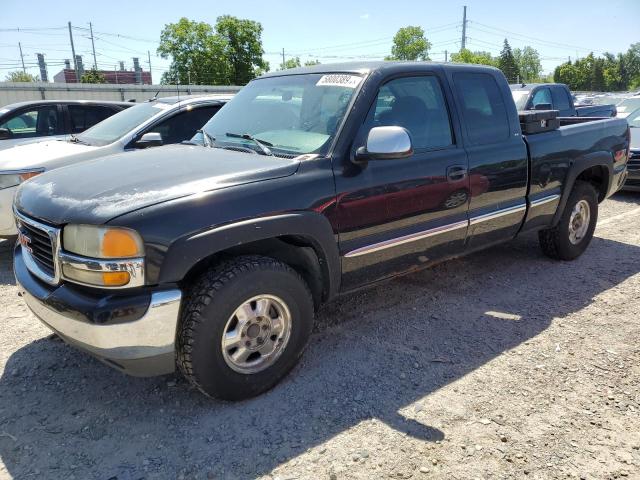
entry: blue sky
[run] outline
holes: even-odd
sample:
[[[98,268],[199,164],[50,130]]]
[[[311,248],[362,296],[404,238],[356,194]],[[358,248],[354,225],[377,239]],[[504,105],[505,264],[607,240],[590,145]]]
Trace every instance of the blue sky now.
[[[626,51],[631,43],[640,41],[640,0],[566,0],[523,2],[502,0],[422,1],[393,0],[347,1],[329,0],[310,2],[288,0],[276,1],[204,1],[196,0],[141,2],[113,0],[106,2],[63,0],[58,2],[35,0],[2,0],[0,23],[0,79],[20,61],[18,42],[22,42],[26,65],[35,64],[37,51],[45,54],[51,77],[60,70],[62,59],[71,57],[68,32],[64,28],[70,20],[74,27],[88,28],[88,22],[93,22],[98,66],[111,69],[121,59],[130,69],[132,56],[140,56],[146,70],[146,51],[150,51],[154,81],[170,62],[155,56],[159,34],[164,25],[185,16],[191,19],[213,23],[218,15],[229,14],[258,21],[264,26],[263,43],[272,70],[279,66],[282,47],[287,57],[300,56],[301,60],[318,59],[324,63],[346,61],[353,59],[380,59],[390,52],[393,34],[402,26],[420,25],[433,45],[431,56],[433,60],[444,61],[444,51],[457,51],[460,47],[463,4],[468,6],[468,47],[473,50],[487,50],[497,55],[506,36],[514,48],[530,45],[539,51],[545,72],[569,58],[583,57],[592,50],[596,53]],[[88,31],[74,30],[76,51],[82,54],[86,66],[93,63]],[[11,31],[16,28],[37,30]]]

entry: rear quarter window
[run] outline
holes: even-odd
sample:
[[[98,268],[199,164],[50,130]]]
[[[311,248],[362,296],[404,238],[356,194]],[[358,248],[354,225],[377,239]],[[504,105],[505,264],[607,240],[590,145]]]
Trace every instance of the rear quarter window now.
[[[496,143],[508,139],[510,135],[510,130],[507,112],[503,97],[497,83],[491,75],[482,73],[456,73],[454,77],[454,83],[461,105],[463,115],[470,142],[477,145]]]

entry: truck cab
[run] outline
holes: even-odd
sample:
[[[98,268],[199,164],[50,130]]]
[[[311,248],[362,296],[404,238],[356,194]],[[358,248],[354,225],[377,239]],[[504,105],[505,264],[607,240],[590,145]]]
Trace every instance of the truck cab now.
[[[557,110],[560,117],[573,117],[577,116],[592,117],[611,117],[616,116],[616,110],[615,105],[599,105],[577,106],[574,103],[574,98],[567,85],[558,83],[527,84],[523,83],[510,86],[517,110]]]

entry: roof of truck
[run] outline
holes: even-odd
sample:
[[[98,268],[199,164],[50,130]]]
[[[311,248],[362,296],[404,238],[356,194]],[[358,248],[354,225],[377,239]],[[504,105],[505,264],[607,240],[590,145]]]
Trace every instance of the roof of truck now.
[[[389,61],[358,61],[356,62],[349,62],[329,64],[320,64],[306,67],[302,67],[271,72],[264,75],[259,78],[275,77],[280,76],[313,73],[342,73],[365,74],[375,71],[396,72],[409,72],[419,70],[433,70],[433,67],[450,69],[451,70],[499,70],[494,67],[483,65],[476,65],[456,63],[445,63],[426,61],[405,62]]]
[[[546,83],[525,83],[511,84],[509,85],[511,90],[530,90],[534,88],[547,86],[555,86],[559,85],[566,86],[565,84],[559,83],[548,82]]]

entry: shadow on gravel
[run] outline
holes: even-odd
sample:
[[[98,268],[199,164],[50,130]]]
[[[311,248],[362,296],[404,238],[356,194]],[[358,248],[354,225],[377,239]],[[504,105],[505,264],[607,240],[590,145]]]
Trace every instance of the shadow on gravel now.
[[[589,305],[593,298],[640,271],[638,247],[596,237],[586,255],[572,263],[550,262],[539,253],[535,239],[528,237],[467,258],[450,262],[335,301],[319,313],[318,327],[300,366],[279,386],[258,398],[238,403],[215,402],[200,395],[177,376],[149,379],[128,378],[58,341],[42,339],[21,348],[10,356],[0,382],[0,455],[11,476],[21,479],[38,472],[46,478],[110,479],[175,478],[181,473],[187,478],[252,478],[270,472],[274,467],[320,445],[365,420],[374,418],[404,433],[428,441],[440,440],[448,433],[402,416],[399,411],[544,331],[555,317],[564,317]],[[367,448],[367,444],[351,445],[357,449]]]

